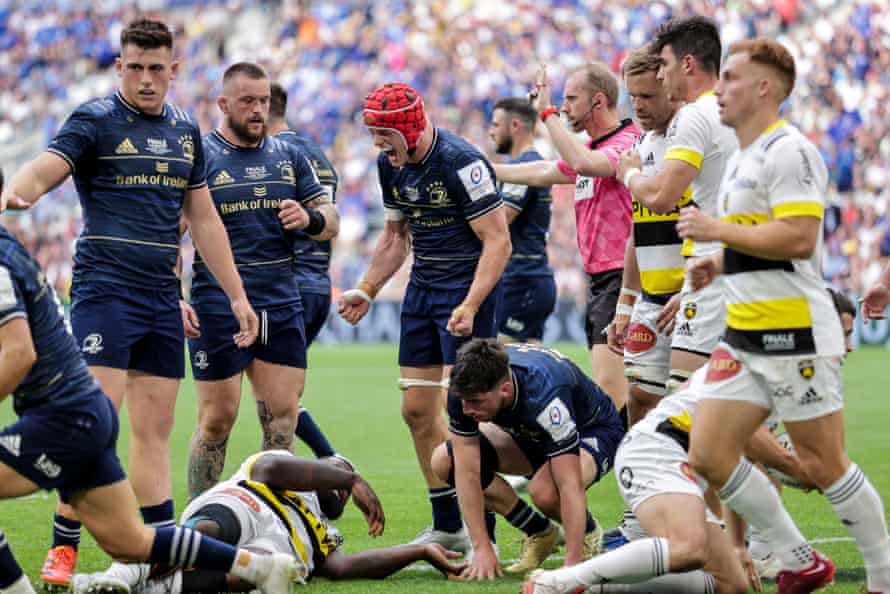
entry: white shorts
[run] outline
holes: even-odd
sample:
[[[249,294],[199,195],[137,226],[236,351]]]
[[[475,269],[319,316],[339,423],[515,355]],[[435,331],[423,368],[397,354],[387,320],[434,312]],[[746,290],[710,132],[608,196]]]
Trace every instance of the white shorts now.
[[[671,348],[708,356],[714,349],[725,331],[726,308],[723,293],[723,280],[719,275],[714,281],[700,291],[690,291],[688,285],[684,285],[681,303],[676,319]]]
[[[626,337],[624,355],[625,372],[629,379],[645,391],[658,395],[665,395],[665,384],[668,380],[670,367],[671,336],[659,332],[657,328],[657,318],[664,306],[641,298],[636,301]]]
[[[843,408],[843,395],[840,357],[766,356],[740,350],[721,342],[712,354],[708,363],[704,382],[699,385],[701,399],[716,399],[748,402],[775,413],[771,418],[775,421],[803,421],[825,416]]]
[[[679,443],[667,436],[634,427],[627,433],[616,454],[614,470],[621,494],[629,508],[635,513],[638,507],[650,498],[658,495],[673,494],[685,494],[694,496],[704,501],[703,493],[707,486],[706,482],[695,474],[689,464],[687,453]],[[706,514],[707,520],[719,524],[719,519],[708,510]]]

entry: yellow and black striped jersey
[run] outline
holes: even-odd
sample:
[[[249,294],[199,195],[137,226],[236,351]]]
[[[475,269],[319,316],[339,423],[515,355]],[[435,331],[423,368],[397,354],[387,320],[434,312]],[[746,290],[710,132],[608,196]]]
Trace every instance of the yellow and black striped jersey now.
[[[659,214],[649,209],[633,197],[633,232],[636,256],[640,274],[640,280],[643,291],[651,295],[668,295],[680,291],[683,285],[684,267],[684,260],[681,252],[682,242],[676,230],[676,224],[679,217],[679,209],[690,203],[692,199],[691,189],[687,189],[676,208],[665,214]],[[665,136],[654,131],[648,131],[639,139],[636,149],[640,153],[643,174],[650,177],[655,176],[661,171],[667,146],[667,140]]]
[[[668,129],[667,136],[668,145],[664,160],[680,160],[698,169],[698,173],[691,183],[692,197],[696,205],[705,213],[715,217],[717,213],[717,199],[727,160],[738,147],[738,141],[733,130],[723,125],[720,120],[717,100],[712,90],[699,96],[696,100],[682,107],[675,116]],[[720,246],[719,242],[684,242],[683,256],[701,256],[718,251]]]
[[[724,252],[725,297],[727,304],[727,342],[742,350],[768,355],[782,356],[807,354],[821,356],[841,356],[844,352],[844,340],[839,320],[821,275],[821,233],[816,248],[808,259],[773,260],[760,258],[738,252],[727,247]],[[757,225],[785,217],[813,216],[822,219],[827,192],[828,177],[826,167],[816,147],[795,128],[781,119],[768,127],[755,142],[735,154],[729,161],[720,196],[719,215],[722,220],[737,224]]]

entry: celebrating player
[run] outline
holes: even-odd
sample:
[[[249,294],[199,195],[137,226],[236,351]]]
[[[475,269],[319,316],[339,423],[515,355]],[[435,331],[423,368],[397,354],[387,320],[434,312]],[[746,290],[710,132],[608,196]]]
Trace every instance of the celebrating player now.
[[[454,483],[475,550],[471,565],[465,573],[467,577],[490,577],[500,572],[486,532],[482,511],[486,505],[507,518],[510,523],[528,533],[520,562],[507,570],[522,572],[538,567],[556,547],[559,539],[557,528],[517,497],[502,478],[495,476],[499,472],[532,476],[528,489],[533,502],[546,516],[562,522],[565,536],[567,565],[573,565],[599,552],[602,531],[586,507],[585,489],[602,478],[612,466],[614,455],[625,429],[611,399],[572,362],[557,351],[531,345],[504,345],[492,340],[474,340],[460,348],[452,373],[448,404],[451,440],[435,450],[434,467],[439,475]]]
[[[378,169],[386,220],[369,267],[357,288],[345,292],[338,307],[341,316],[354,325],[365,315],[378,291],[403,264],[411,246],[414,257],[411,278],[402,306],[399,357],[403,395],[402,415],[411,433],[417,458],[428,487],[433,511],[433,525],[414,542],[436,542],[451,550],[469,551],[469,541],[462,526],[455,490],[435,475],[429,465],[433,449],[445,440],[446,430],[442,413],[445,395],[443,378],[454,361],[457,347],[470,337],[495,337],[497,332],[495,317],[500,297],[499,279],[511,252],[510,236],[490,165],[468,142],[429,123],[420,95],[408,85],[390,82],[376,89],[364,102],[364,120],[379,150]]]
[[[317,240],[302,232],[298,232],[295,250],[295,267],[303,309],[307,351],[325,324],[330,311],[331,303],[331,281],[329,273],[331,254],[331,240],[339,230],[339,214],[335,207],[338,178],[336,172],[319,146],[311,140],[288,129],[286,122],[287,92],[279,83],[272,83],[267,127],[269,135],[299,147],[307,156],[315,174],[330,199],[330,205],[323,214],[330,238]],[[317,457],[329,457],[335,454],[334,449],[309,412],[300,405],[296,436],[307,444]]]
[[[320,186],[304,153],[290,144],[267,136],[265,126],[269,108],[270,82],[262,68],[252,63],[238,62],[224,72],[222,93],[217,103],[224,116],[220,127],[204,139],[211,195],[231,240],[235,261],[241,269],[250,302],[260,314],[260,338],[248,349],[239,349],[227,339],[236,322],[227,311],[221,289],[206,266],[206,252],[199,247],[195,258],[191,300],[200,322],[200,337],[188,339],[198,403],[198,425],[192,440],[189,462],[189,493],[192,498],[217,483],[223,467],[228,437],[237,415],[244,371],[251,382],[263,435],[263,448],[291,449],[298,413],[299,399],[305,379],[306,349],[303,315],[299,289],[293,270],[295,231],[299,230],[323,240],[336,230],[328,228],[327,221],[335,219],[329,197]]]
[[[545,324],[556,304],[556,286],[553,273],[548,264],[546,246],[551,214],[550,186],[537,187],[499,182],[499,188],[506,208],[505,213],[509,224],[513,251],[503,275],[503,297],[497,318],[500,325],[499,336],[502,340],[535,343],[542,342]],[[489,133],[497,154],[509,155],[509,163],[539,162],[542,158],[532,145],[537,113],[527,100],[519,98],[504,98],[495,103]]]
[[[592,140],[586,146],[563,125],[558,115],[560,110],[550,104],[551,94],[545,68],[540,69],[533,94],[533,104],[563,160],[496,165],[495,170],[499,181],[536,186],[571,183],[575,185],[575,206],[577,237],[585,270],[589,280],[585,326],[591,357],[593,379],[613,400],[619,409],[625,405],[627,388],[622,358],[608,348],[606,332],[616,306],[620,290],[625,246],[631,230],[631,203],[628,191],[615,176],[618,155],[633,145],[640,132],[630,119],[620,120],[617,113],[618,81],[609,68],[600,62],[592,62],[573,71],[565,82],[562,112],[566,114],[574,134],[585,130]]]
[[[658,75],[671,101],[687,103],[677,113],[667,130],[667,145],[661,169],[652,175],[642,175],[640,151],[623,154],[618,165],[619,175],[641,206],[656,214],[668,214],[689,201],[687,192],[691,187],[693,203],[711,215],[716,213],[719,188],[727,160],[738,144],[732,130],[720,123],[716,98],[713,91],[720,70],[721,46],[719,31],[713,21],[698,16],[669,22],[658,30],[650,47],[663,60]],[[707,360],[726,326],[721,286],[716,283],[698,292],[685,285],[672,337],[669,388],[676,387]],[[719,249],[719,244],[704,242],[687,242],[682,255],[700,257]]]
[[[881,498],[859,467],[848,459],[844,445],[843,400],[840,367],[845,348],[842,330],[820,275],[822,219],[827,191],[827,171],[817,148],[793,126],[778,117],[780,104],[789,96],[795,81],[795,63],[789,51],[776,41],[762,38],[734,43],[716,89],[721,121],[735,130],[741,148],[729,162],[719,205],[719,220],[691,207],[683,210],[678,226],[681,236],[704,242],[723,242],[724,249],[690,265],[690,278],[698,289],[722,270],[726,294],[727,332],[711,357],[691,435],[690,463],[719,492],[722,500],[758,529],[784,567],[778,576],[779,593],[809,592],[829,584],[834,572],[833,562],[811,548],[789,516],[765,474],[740,457],[742,447],[772,411],[782,420],[807,474],[827,498],[864,555],[868,592],[890,592],[890,546]]]
[[[179,383],[184,374],[184,342],[179,283],[174,271],[179,249],[179,221],[184,213],[197,246],[208,256],[206,262],[224,292],[222,306],[233,313],[235,322],[225,340],[234,348],[252,345],[257,333],[257,318],[246,297],[225,233],[206,187],[204,154],[198,127],[183,110],[164,101],[179,64],[173,59],[172,34],[162,22],[137,19],[121,31],[121,55],[115,62],[122,86],[113,96],[84,103],[70,116],[45,153],[20,169],[0,199],[0,208],[26,208],[72,174],[84,213],[84,225],[74,256],[71,321],[73,332],[92,373],[119,410],[126,394],[132,431],[130,461],[133,483],[145,522],[156,527],[174,523],[168,442]],[[74,568],[81,525],[69,510],[61,507],[54,522],[53,545],[40,576],[48,585],[66,586]]]

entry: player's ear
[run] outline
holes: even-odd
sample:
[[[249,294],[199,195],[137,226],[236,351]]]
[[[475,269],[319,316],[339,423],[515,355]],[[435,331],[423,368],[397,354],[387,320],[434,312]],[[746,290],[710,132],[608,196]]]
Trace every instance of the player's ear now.
[[[178,75],[179,67],[180,64],[178,60],[173,60],[171,63],[171,79],[175,79]]]
[[[224,114],[228,114],[228,104],[227,99],[224,95],[220,95],[217,100],[217,104],[220,110]]]
[[[122,60],[120,56],[119,56],[115,58],[115,68],[116,72],[119,77],[122,76],[123,64]]]

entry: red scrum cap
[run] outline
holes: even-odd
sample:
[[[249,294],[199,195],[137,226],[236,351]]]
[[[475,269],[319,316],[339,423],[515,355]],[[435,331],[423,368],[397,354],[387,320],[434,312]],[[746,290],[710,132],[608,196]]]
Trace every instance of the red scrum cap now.
[[[390,129],[399,132],[406,142],[409,153],[413,152],[416,148],[418,140],[426,125],[426,118],[422,99],[417,91],[407,84],[401,83],[387,83],[375,90],[366,98],[363,109],[364,123],[370,129]]]

